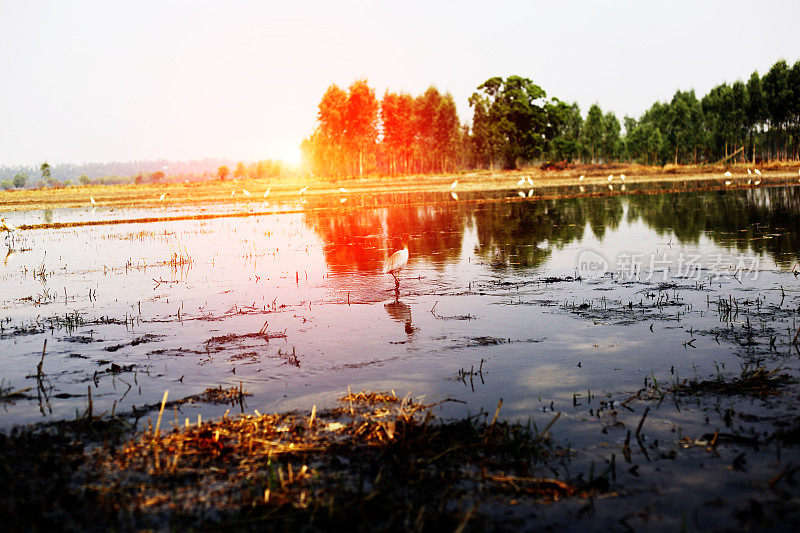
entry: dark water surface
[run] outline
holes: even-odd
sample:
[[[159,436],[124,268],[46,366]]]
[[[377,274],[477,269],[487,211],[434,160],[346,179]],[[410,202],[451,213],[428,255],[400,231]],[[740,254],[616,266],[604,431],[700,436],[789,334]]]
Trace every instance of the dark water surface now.
[[[363,197],[313,199],[286,207],[285,214],[212,219],[27,230],[6,239],[0,250],[0,374],[3,394],[23,389],[26,397],[0,403],[0,426],[73,417],[87,409],[90,388],[94,412],[126,412],[159,402],[166,389],[174,400],[217,386],[245,386],[247,410],[269,411],[330,405],[348,389],[396,390],[431,400],[458,399],[440,407],[445,416],[493,410],[503,397],[503,417],[547,421],[555,410],[580,419],[593,397],[622,397],[641,387],[645,378],[661,380],[739,372],[741,365],[788,357],[790,336],[797,328],[800,280],[790,272],[800,253],[800,187],[780,187],[746,190],[545,200],[469,195],[385,195],[379,202]],[[116,220],[191,213],[191,209],[109,210],[101,209],[6,213],[11,224],[88,220]],[[399,235],[410,233],[410,262],[396,294],[391,276],[380,274],[383,261],[400,246]],[[219,416],[229,407],[196,403],[182,406],[176,417]],[[664,428],[694,423],[678,412],[663,416]],[[235,213],[240,206],[207,207],[205,212]],[[266,322],[271,339],[256,336]],[[736,313],[720,311],[727,301]]]

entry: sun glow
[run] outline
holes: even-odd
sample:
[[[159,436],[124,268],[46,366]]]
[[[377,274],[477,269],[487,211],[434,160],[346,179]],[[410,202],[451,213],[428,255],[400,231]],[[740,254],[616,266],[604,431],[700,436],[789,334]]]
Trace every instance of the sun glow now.
[[[284,163],[292,167],[297,168],[301,165],[301,153],[299,147],[290,147],[277,154],[278,158]]]

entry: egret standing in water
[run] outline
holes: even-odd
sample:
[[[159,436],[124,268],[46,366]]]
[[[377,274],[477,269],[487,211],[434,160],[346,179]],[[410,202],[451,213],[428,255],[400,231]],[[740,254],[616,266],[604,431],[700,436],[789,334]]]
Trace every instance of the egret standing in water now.
[[[7,232],[7,234],[9,234],[15,231],[16,231],[16,227],[6,222],[4,218],[0,218],[0,230]]]
[[[400,283],[395,273],[398,272],[407,265],[409,256],[408,246],[409,236],[408,234],[403,234],[402,239],[403,248],[400,250],[393,253],[389,259],[385,263],[382,270],[383,274],[391,273],[395,280],[395,291],[399,290]]]

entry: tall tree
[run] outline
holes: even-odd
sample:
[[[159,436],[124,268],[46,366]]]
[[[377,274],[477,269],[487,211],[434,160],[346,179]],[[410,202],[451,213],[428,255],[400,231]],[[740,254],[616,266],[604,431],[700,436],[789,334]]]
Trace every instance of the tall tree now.
[[[588,112],[584,127],[584,138],[587,146],[590,150],[592,163],[596,163],[596,151],[602,142],[604,133],[603,114],[600,108],[597,104],[593,104],[590,108]]]
[[[378,136],[378,111],[379,105],[373,89],[369,87],[366,80],[358,80],[351,85],[348,92],[344,118],[347,144],[358,155],[358,171],[359,177],[363,177],[365,152],[374,146]]]

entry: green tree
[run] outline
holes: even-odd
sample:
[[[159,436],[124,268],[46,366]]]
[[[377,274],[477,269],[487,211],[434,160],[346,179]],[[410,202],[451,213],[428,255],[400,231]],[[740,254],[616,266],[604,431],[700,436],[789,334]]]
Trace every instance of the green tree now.
[[[620,145],[620,134],[621,126],[614,113],[609,111],[603,118],[603,132],[602,143],[605,160],[610,161],[617,159]]]
[[[230,171],[228,167],[223,165],[223,166],[218,167],[217,173],[218,179],[223,180],[229,175]]]
[[[597,148],[602,143],[605,130],[603,122],[603,115],[601,109],[597,104],[593,104],[590,108],[588,112],[583,131],[586,145],[590,150],[592,163],[596,162],[596,153]]]
[[[81,175],[78,179],[79,184],[83,186],[87,186],[91,183],[91,179],[87,176],[84,174],[85,175]]]
[[[40,169],[42,178],[46,183],[51,177],[51,167],[46,161],[41,164]]]
[[[12,182],[14,187],[19,189],[24,187],[28,179],[28,175],[24,173],[17,173],[13,178],[13,182]]]
[[[746,85],[747,91],[747,105],[745,113],[746,121],[750,135],[751,160],[755,162],[756,156],[756,135],[761,125],[765,121],[766,110],[761,79],[757,71],[754,71],[750,77]]]
[[[515,168],[522,162],[531,160],[542,155],[546,144],[547,114],[545,107],[545,91],[529,79],[516,76],[510,76],[504,80],[498,77],[491,78],[477,88],[484,93],[474,93],[470,101],[473,107],[479,106],[483,116],[474,118],[473,123],[484,120],[488,122],[481,133],[486,134],[493,141],[501,140],[503,156],[507,168]]]
[[[772,153],[779,161],[785,154],[783,130],[786,128],[790,115],[792,95],[792,90],[789,86],[789,69],[785,59],[775,63],[762,80],[766,106],[767,116],[773,131],[772,140]]]

